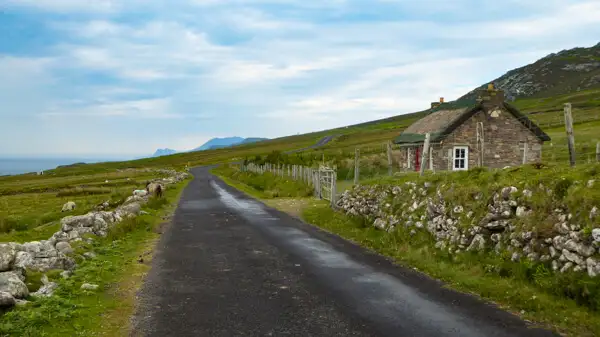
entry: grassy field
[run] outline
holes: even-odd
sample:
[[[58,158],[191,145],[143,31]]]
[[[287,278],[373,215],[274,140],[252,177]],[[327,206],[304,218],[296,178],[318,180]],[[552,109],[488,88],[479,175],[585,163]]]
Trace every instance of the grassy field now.
[[[55,231],[58,225],[58,220],[64,216],[84,214],[105,201],[114,204],[122,200],[137,188],[144,188],[147,180],[162,176],[156,173],[129,170],[121,172],[113,171],[92,174],[50,175],[39,176],[35,175],[27,175],[4,177],[0,178],[0,242],[15,241],[19,242],[44,239]],[[65,213],[61,212],[63,204],[71,200],[77,204],[75,211]]]
[[[31,299],[33,303],[24,307],[19,307],[4,314],[0,320],[0,336],[34,337],[43,336],[128,336],[130,320],[134,309],[136,291],[142,283],[144,275],[150,269],[151,253],[158,237],[156,229],[163,222],[162,218],[173,211],[182,190],[187,183],[183,182],[166,191],[164,202],[150,202],[142,208],[149,213],[130,220],[123,221],[111,229],[108,237],[86,245],[85,250],[91,250],[98,254],[96,258],[89,260],[79,260],[79,266],[69,279],[53,279],[60,285],[54,296],[47,298]],[[84,282],[100,285],[98,291],[87,291],[79,289]],[[138,261],[140,256],[144,256],[144,264]],[[79,246],[77,252],[84,248]]]

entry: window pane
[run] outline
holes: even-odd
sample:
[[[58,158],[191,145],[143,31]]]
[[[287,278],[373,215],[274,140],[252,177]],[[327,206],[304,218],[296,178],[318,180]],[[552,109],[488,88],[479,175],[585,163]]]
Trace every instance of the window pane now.
[[[465,158],[465,149],[460,149],[460,156],[461,158]]]
[[[460,160],[460,168],[464,168],[465,166],[465,160],[463,159],[464,160]]]
[[[460,151],[459,149],[455,149],[455,158],[459,158],[460,156]]]

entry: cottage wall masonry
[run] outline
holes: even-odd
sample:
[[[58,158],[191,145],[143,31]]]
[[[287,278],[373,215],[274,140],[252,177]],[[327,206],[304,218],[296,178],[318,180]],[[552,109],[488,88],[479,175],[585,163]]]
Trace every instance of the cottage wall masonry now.
[[[408,128],[397,138],[396,143],[402,146],[399,154],[400,166],[406,170],[416,170],[422,161],[424,135],[429,132],[432,136],[431,151],[425,169],[440,170],[450,170],[480,167],[500,168],[538,162],[542,160],[542,143],[551,139],[535,124],[513,107],[503,102],[504,97],[501,91],[494,90],[495,95],[487,99],[484,93],[480,102],[458,106],[449,104],[436,106],[428,115]]]

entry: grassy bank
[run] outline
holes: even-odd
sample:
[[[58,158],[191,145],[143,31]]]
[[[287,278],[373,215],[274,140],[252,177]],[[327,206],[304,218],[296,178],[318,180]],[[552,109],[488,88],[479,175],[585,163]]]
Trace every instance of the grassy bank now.
[[[361,218],[352,218],[332,210],[327,203],[308,198],[269,198],[264,202],[294,215],[300,215],[305,221],[391,258],[399,264],[419,270],[446,283],[451,288],[476,295],[526,319],[554,329],[568,336],[600,336],[600,314],[598,308],[599,282],[580,275],[565,274],[558,275],[543,266],[527,262],[514,263],[493,254],[466,253],[455,255],[435,249],[433,239],[427,232],[412,236],[400,226],[395,232],[387,233],[373,228],[368,220]],[[526,184],[533,188],[541,184],[552,191],[559,200],[549,197],[534,199],[533,207],[539,207],[538,212],[554,208],[560,200],[583,211],[574,215],[584,217],[597,197],[596,193],[582,193],[581,188],[591,179],[599,179],[600,170],[597,165],[589,165],[574,170],[563,167],[547,167],[539,169],[533,166],[493,172],[475,171],[446,174],[428,175],[420,180],[440,184],[455,185],[448,197],[452,197],[453,202],[466,204],[473,193],[505,186],[518,186],[520,191]],[[400,184],[417,179],[411,175],[399,178],[370,179],[369,184]],[[246,193],[260,198],[264,195],[231,177],[226,181],[239,189],[241,185]],[[539,219],[532,218],[522,225],[540,225]],[[586,226],[596,226],[587,220]],[[457,181],[466,183],[458,185]]]
[[[293,180],[286,177],[281,177],[268,172],[264,174],[258,174],[251,172],[242,172],[237,167],[221,166],[212,171],[225,180],[238,182],[242,190],[247,192],[253,190],[257,192],[259,197],[267,199],[283,197],[304,197],[313,195],[313,189],[305,183]]]
[[[85,247],[78,247],[77,251],[93,251],[97,256],[89,261],[77,256],[78,267],[69,279],[53,279],[60,284],[54,296],[48,298],[32,299],[27,306],[19,307],[4,314],[0,321],[0,335],[5,336],[127,336],[129,320],[133,313],[136,292],[145,274],[150,267],[148,263],[151,259],[151,253],[158,237],[155,230],[162,222],[162,217],[172,211],[186,182],[175,185],[166,191],[165,196],[166,201],[151,201],[142,207],[149,214],[121,222],[112,228],[107,238],[99,238]],[[82,283],[98,284],[99,288],[95,291],[80,290]]]

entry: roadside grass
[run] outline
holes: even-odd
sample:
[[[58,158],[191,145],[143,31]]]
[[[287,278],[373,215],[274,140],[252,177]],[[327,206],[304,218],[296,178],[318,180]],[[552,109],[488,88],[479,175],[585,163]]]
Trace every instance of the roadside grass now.
[[[150,266],[147,262],[151,259],[151,252],[158,237],[154,230],[162,221],[161,217],[172,211],[187,181],[167,190],[165,194],[166,202],[154,203],[155,207],[143,207],[149,214],[140,216],[134,219],[124,221],[112,228],[107,238],[96,238],[87,248],[97,254],[96,258],[89,260],[76,256],[79,266],[69,279],[56,279],[54,274],[50,279],[59,282],[59,287],[54,296],[47,298],[32,299],[30,304],[6,312],[0,320],[0,335],[29,337],[42,336],[128,336],[129,320],[133,313],[135,301],[135,294]],[[79,289],[84,282],[100,285],[97,291],[87,291]],[[144,256],[145,263],[138,263],[139,256]],[[76,252],[81,251],[82,247],[77,247]]]
[[[259,191],[261,194],[261,198],[297,197],[304,197],[313,195],[313,189],[309,185],[302,182],[292,180],[287,177],[281,177],[271,173],[259,174],[251,172],[242,172],[237,168],[226,166],[222,166],[217,168],[213,169],[214,173],[222,177],[226,177],[239,182],[247,186],[246,190],[249,188]]]

